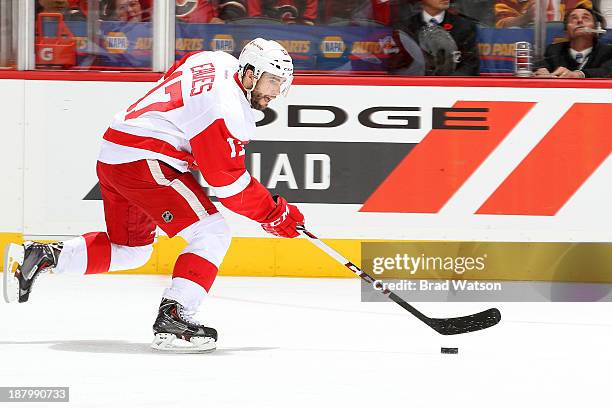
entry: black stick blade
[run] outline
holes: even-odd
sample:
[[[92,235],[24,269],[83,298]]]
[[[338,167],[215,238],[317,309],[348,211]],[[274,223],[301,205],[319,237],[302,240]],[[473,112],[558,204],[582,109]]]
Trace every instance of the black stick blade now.
[[[471,315],[461,317],[440,319],[430,318],[428,324],[439,333],[443,335],[453,335],[477,331],[485,329],[493,326],[500,322],[501,318],[501,312],[496,308],[493,308]]]

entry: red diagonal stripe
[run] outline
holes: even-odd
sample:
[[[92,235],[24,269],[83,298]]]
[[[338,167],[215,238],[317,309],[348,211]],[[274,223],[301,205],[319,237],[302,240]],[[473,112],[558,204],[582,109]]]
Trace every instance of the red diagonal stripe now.
[[[477,116],[486,116],[486,122],[466,122],[452,121],[453,125],[489,126],[487,130],[460,130],[432,129],[425,137],[402,161],[366,201],[360,211],[367,212],[437,213],[535,104],[530,102],[488,102],[458,101],[453,108],[488,108],[488,113],[454,113],[447,115],[456,117]]]
[[[609,126],[606,118],[612,118],[612,104],[577,103],[568,111],[480,208],[476,214],[499,214],[552,216],[556,214],[578,189],[584,183],[612,152],[612,137],[609,132]]]

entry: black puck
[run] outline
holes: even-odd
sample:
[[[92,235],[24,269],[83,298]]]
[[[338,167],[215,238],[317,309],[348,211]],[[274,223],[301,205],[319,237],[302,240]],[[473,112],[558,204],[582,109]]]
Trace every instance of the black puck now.
[[[441,353],[444,354],[458,354],[458,348],[453,348],[441,347]]]

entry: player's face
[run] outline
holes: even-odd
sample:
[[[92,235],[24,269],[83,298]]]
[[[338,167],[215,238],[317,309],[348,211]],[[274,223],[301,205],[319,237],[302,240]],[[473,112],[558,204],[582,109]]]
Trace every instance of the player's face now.
[[[571,39],[572,38],[583,36],[591,36],[594,34],[583,31],[584,28],[595,28],[595,22],[592,15],[588,10],[582,9],[576,9],[571,12],[568,18],[567,23],[567,31]]]
[[[269,73],[264,72],[261,76],[251,94],[251,108],[259,110],[263,110],[267,108],[269,103],[279,95],[282,83],[285,79]]]

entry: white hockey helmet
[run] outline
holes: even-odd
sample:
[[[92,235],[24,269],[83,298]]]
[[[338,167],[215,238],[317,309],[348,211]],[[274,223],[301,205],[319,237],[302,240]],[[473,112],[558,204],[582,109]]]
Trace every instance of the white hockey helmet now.
[[[284,79],[280,91],[283,96],[287,96],[290,87],[293,79],[293,67],[292,58],[282,45],[272,40],[267,40],[260,38],[256,38],[250,42],[243,48],[239,57],[239,78],[243,78],[247,68],[252,69],[254,74],[254,80],[252,88],[247,90],[250,93],[255,87],[263,72],[267,72]]]

